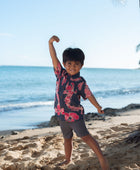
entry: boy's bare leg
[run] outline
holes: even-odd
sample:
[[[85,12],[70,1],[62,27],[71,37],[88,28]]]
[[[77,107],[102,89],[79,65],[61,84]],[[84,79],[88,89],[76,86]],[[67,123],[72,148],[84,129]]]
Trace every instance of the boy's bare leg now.
[[[104,157],[102,152],[98,144],[94,138],[90,135],[88,135],[83,137],[82,136],[82,140],[87,144],[88,144],[89,147],[94,151],[98,158],[101,166],[102,170],[109,170],[109,166],[107,161],[105,157]]]
[[[72,149],[72,138],[68,139],[64,139],[64,145],[65,153],[66,163],[69,163],[71,159]]]
[[[63,162],[57,165],[60,165],[58,166],[66,165],[70,162],[71,158],[72,150],[72,138],[68,139],[64,138],[64,145],[65,155],[65,159],[67,159]]]

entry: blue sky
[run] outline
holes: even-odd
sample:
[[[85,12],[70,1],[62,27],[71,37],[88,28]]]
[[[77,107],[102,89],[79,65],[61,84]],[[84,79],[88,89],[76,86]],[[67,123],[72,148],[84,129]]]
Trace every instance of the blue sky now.
[[[60,39],[59,44],[55,43],[57,54],[61,62],[62,58],[62,53],[65,48],[70,47],[78,47],[82,49],[86,56],[85,67],[106,68],[137,68],[140,57],[140,52],[135,53],[136,45],[140,43],[140,17],[139,0],[127,0],[125,4],[121,3],[117,3],[119,0],[96,0],[98,1],[90,0],[20,0],[0,0],[0,65],[15,65],[48,66],[52,66],[52,65],[48,50],[48,40],[53,35],[58,35]]]

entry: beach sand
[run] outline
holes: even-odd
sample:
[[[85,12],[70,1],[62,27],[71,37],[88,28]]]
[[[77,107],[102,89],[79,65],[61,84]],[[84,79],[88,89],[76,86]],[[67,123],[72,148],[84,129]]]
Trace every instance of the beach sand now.
[[[70,164],[63,166],[58,166],[56,165],[64,160],[63,138],[59,126],[56,127],[45,128],[39,129],[27,130],[19,132],[17,135],[6,135],[5,137],[1,137],[0,142],[0,169],[5,170],[59,170],[63,169],[72,170],[101,170],[98,160],[96,156],[88,146],[79,138],[74,135],[73,140],[73,147],[72,160]],[[126,139],[132,132],[137,130],[140,124],[140,109],[137,109],[122,113],[121,116],[107,117],[105,121],[99,120],[95,121],[91,121],[85,122],[92,136],[98,141],[100,146],[109,162],[111,170],[140,170],[140,142],[136,143],[127,143]]]

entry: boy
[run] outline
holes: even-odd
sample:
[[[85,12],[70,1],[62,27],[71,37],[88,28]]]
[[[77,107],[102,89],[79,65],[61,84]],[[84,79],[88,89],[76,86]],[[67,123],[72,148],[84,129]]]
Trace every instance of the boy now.
[[[72,143],[73,131],[75,131],[76,135],[81,138],[84,142],[88,144],[90,148],[94,151],[98,158],[101,166],[102,170],[107,170],[109,169],[108,164],[102,153],[102,152],[98,144],[94,138],[90,135],[85,125],[85,123],[83,119],[84,112],[84,108],[80,104],[80,99],[81,95],[84,99],[88,98],[91,103],[97,108],[98,112],[102,114],[104,113],[101,106],[98,103],[89,88],[84,79],[84,78],[80,77],[80,70],[82,67],[84,63],[84,58],[85,58],[84,54],[81,49],[76,48],[74,49],[70,48],[66,49],[63,53],[63,64],[65,68],[65,69],[62,67],[57,57],[55,49],[53,45],[53,41],[59,42],[59,38],[56,36],[52,36],[49,41],[49,49],[56,77],[57,77],[56,85],[55,104],[54,103],[55,109],[55,114],[57,115],[63,135],[64,139],[64,143],[65,155],[66,160],[60,165],[67,164],[70,162],[72,151]]]

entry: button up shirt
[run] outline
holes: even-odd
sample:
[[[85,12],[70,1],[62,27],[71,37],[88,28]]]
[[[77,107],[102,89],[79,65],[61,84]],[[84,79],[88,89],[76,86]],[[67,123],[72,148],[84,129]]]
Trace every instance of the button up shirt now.
[[[55,101],[54,106],[55,110],[55,114],[63,121],[73,122],[78,120],[83,119],[84,109],[82,105],[81,106],[80,101],[81,95],[83,99],[86,99],[91,96],[92,93],[91,92],[83,77],[80,76],[80,72],[74,75],[69,75],[66,71],[61,65],[59,62],[58,65],[55,71],[56,79],[57,77],[56,86]]]

